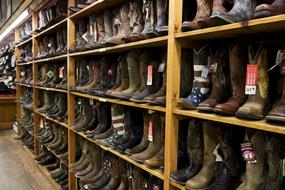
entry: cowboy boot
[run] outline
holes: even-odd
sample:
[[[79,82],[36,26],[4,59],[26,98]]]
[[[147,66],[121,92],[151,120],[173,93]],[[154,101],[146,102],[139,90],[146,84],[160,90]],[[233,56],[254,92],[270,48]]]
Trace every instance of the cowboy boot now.
[[[81,131],[82,129],[83,128],[91,122],[92,118],[92,113],[89,103],[89,101],[85,99],[84,100],[82,103],[84,107],[83,112],[83,116],[81,120],[77,123],[75,123],[72,127],[73,130],[77,131]]]
[[[213,112],[214,107],[218,104],[226,101],[229,97],[229,88],[230,86],[229,81],[229,77],[228,72],[229,74],[228,58],[227,51],[221,48],[216,49],[216,50],[212,49],[210,52],[211,61],[210,70],[212,82],[212,88],[210,96],[205,100],[198,105],[197,108],[200,111]]]
[[[85,85],[76,87],[76,90],[81,91],[85,91],[83,90],[89,89],[90,84],[91,84],[95,81],[94,78],[94,64],[91,60],[88,64],[87,68],[88,70],[89,75],[88,73],[89,78],[88,76],[88,81]]]
[[[197,10],[195,18],[191,21],[184,21],[182,25],[181,29],[183,32],[193,30],[199,29],[198,23],[198,20],[205,18],[209,18],[211,13],[212,7],[212,1],[210,0],[197,0]]]
[[[276,15],[283,14],[285,13],[285,1],[283,0],[276,0],[271,4],[264,4],[258,5],[255,9],[254,18],[260,18],[272,16]]]
[[[229,47],[229,57],[230,73],[232,97],[224,103],[216,105],[214,111],[215,113],[231,115],[234,115],[237,110],[245,101],[247,96],[245,94],[245,82],[246,66],[247,60],[245,56],[246,55],[244,51],[245,48],[243,43],[237,42],[239,43],[232,43]]]
[[[119,12],[116,16],[118,19],[115,24],[117,26],[118,30],[118,31],[117,35],[112,37],[107,43],[113,45],[117,45],[122,44],[124,43],[123,39],[125,39],[129,37],[132,31],[131,32],[130,19],[128,15],[129,13],[129,7],[130,9],[128,2],[126,2],[120,7]]]
[[[98,125],[93,132],[93,137],[94,137],[99,134],[106,132],[111,126],[111,108],[110,104],[104,103],[98,103],[97,106],[98,120],[99,124]]]
[[[88,32],[87,29],[88,28],[87,25],[86,21],[82,20],[79,20],[76,28],[75,45],[75,50],[76,50],[79,51],[84,51],[88,45],[87,42],[88,44],[88,38],[83,35],[86,34]],[[71,52],[75,51],[74,50],[74,49],[71,48]]]
[[[144,38],[141,34],[141,33],[143,29],[143,24],[142,7],[142,1],[140,0],[134,0],[129,2],[130,6],[130,11],[129,16],[130,20],[130,24],[132,31],[129,37],[124,39],[123,40],[127,42],[131,42],[138,41],[144,39]]]
[[[167,0],[156,0],[157,16],[156,14],[157,18],[156,30],[160,35],[164,35],[168,33],[168,7],[169,1]]]
[[[201,170],[192,178],[187,181],[186,183],[186,187],[185,187],[187,190],[192,189],[203,189],[207,187],[207,186],[211,184],[215,177],[215,171],[216,163],[215,161],[216,157],[213,153],[218,144],[218,139],[217,137],[218,127],[213,125],[215,125],[215,124],[208,121],[203,121],[203,130],[204,150],[204,155],[203,166]]]
[[[127,89],[128,89],[130,83],[130,79],[128,69],[128,65],[127,61],[126,56],[122,56],[118,58],[119,63],[120,67],[120,85],[116,88],[113,90],[106,93],[107,96],[114,97],[121,92]]]
[[[267,178],[266,183],[265,190],[276,190],[283,189],[282,187],[281,189],[282,181],[284,184],[284,181],[280,175],[282,172],[281,173],[282,167],[279,166],[281,166],[285,156],[284,141],[283,137],[280,135],[274,134],[271,138],[267,143],[265,147],[265,150],[268,156],[267,162],[269,167],[268,175]]]
[[[254,50],[255,51],[251,45],[249,48],[249,59],[250,63],[257,64],[258,68],[258,76],[256,82],[256,94],[254,95],[250,95],[244,105],[243,105],[237,110],[236,115],[238,117],[259,120],[263,119],[267,112],[269,107],[268,108],[269,100],[269,94],[268,90],[269,86],[268,67],[268,51],[264,45],[265,44],[261,44],[258,48],[256,54],[254,54]]]
[[[121,80],[121,73],[122,75],[121,71],[122,73],[121,68],[121,64],[119,63],[118,62],[116,71],[116,76],[115,85],[114,83],[113,87],[106,91],[105,95],[108,96],[118,88],[120,87],[122,81]]]
[[[149,144],[147,148],[142,152],[136,154],[132,154],[130,158],[140,163],[142,163],[146,160],[152,158],[162,147],[162,140],[161,136],[163,135],[164,131],[163,132],[164,126],[164,122],[163,124],[160,117],[160,113],[156,112],[152,114],[152,117],[149,123],[148,130],[153,130],[153,138],[148,138],[149,142]],[[149,126],[152,125],[151,127]]]
[[[144,37],[145,38],[146,38],[153,37],[148,35],[149,30],[150,32],[155,31],[155,23],[154,16],[155,18],[154,7],[154,0],[144,0],[143,3],[143,9],[144,25],[143,31],[141,33]]]
[[[151,116],[149,113],[145,112],[144,113],[144,128],[143,137],[140,143],[136,146],[132,148],[128,149],[126,149],[125,153],[129,155],[133,154],[137,154],[144,151],[145,150],[146,150],[149,144],[148,135],[148,127]]]
[[[198,48],[194,48],[194,79],[192,87],[192,91],[190,95],[186,98],[180,98],[179,106],[180,106],[185,109],[196,109],[196,108],[200,102],[201,102],[207,98],[210,92],[209,85],[210,87],[210,77],[207,73],[205,76],[202,76],[203,72],[201,72],[205,69],[208,69],[208,61],[209,47],[210,46],[206,45],[205,46],[201,46],[198,50]]]
[[[127,58],[128,69],[129,75],[129,82],[130,80],[129,86],[126,90],[119,92],[113,92],[112,95],[118,98],[125,99],[129,99],[139,88],[141,84],[141,81],[139,75],[140,70],[139,63],[140,65],[139,59],[139,55],[140,51],[136,50],[135,50],[128,53]]]
[[[118,188],[121,182],[121,174],[122,168],[125,168],[126,166],[126,165],[125,161],[121,160],[116,160],[114,159],[112,164],[111,173],[111,178],[108,184],[101,189],[102,190],[112,190]]]
[[[97,31],[96,30],[96,35],[95,35],[96,39],[94,39],[94,44],[93,42],[92,48],[98,48],[102,47],[102,43],[104,43],[105,35],[105,30],[104,19],[104,15],[100,14],[97,14],[96,17],[96,28],[94,27]],[[93,32],[95,33],[95,31]]]
[[[193,53],[187,49],[183,49],[181,53],[181,65],[180,74],[181,72],[180,79],[180,97],[186,97],[191,93],[192,87],[192,86],[188,84],[192,84],[192,80],[190,76],[194,75],[193,74],[193,69],[191,64],[189,64],[189,60],[193,60]]]
[[[249,136],[249,132],[247,132],[247,135],[246,139],[247,141],[247,136],[252,145],[252,147],[254,151],[257,163],[253,163],[247,162],[246,165],[246,170],[245,177],[242,183],[237,189],[238,190],[257,190],[264,189],[264,188],[266,184],[266,180],[267,174],[265,162],[265,150],[264,148],[266,144],[266,137],[265,133],[261,131],[258,131],[254,133],[252,137]],[[244,151],[243,153],[244,155],[248,152]]]
[[[190,179],[198,173],[202,166],[203,160],[203,140],[202,133],[203,133],[202,129],[201,122],[200,122],[196,120],[193,120],[189,122],[188,127],[187,150],[189,159],[189,166],[186,167],[171,174],[170,175],[170,179],[182,184],[185,184],[188,179]]]
[[[152,58],[148,52],[143,52],[140,56],[140,71],[141,85],[139,90],[135,92],[133,96],[130,99],[130,101],[138,102],[139,103],[143,103],[143,99],[148,96],[158,91],[159,89],[159,85],[160,81],[158,69],[159,69],[159,62],[154,60],[152,60]],[[150,84],[147,84],[148,73],[149,67],[152,71],[152,75],[150,75],[152,80]]]
[[[102,46],[107,45],[106,42],[110,41],[110,39],[111,39],[113,35],[112,20],[113,14],[112,16],[112,11],[110,9],[106,9],[104,12],[104,27],[105,33],[104,38],[101,43]]]
[[[220,25],[233,23],[243,21],[250,20],[254,16],[254,12],[257,4],[257,1],[255,0],[235,0],[233,8],[227,13],[221,12],[213,12],[211,18],[215,25]]]

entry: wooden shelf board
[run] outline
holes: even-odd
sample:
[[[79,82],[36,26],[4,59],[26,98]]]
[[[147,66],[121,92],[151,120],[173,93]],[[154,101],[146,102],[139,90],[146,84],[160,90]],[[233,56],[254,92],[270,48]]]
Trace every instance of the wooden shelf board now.
[[[50,88],[37,86],[34,86],[34,88],[48,91],[52,91],[64,93],[68,93],[68,91],[66,90],[54,88]]]
[[[57,120],[51,118],[42,113],[41,113],[36,110],[34,110],[35,112],[36,113],[41,116],[47,119],[48,120],[53,122],[57,124],[66,128],[68,128],[68,124],[61,122],[60,122]]]
[[[33,63],[33,61],[29,61],[29,62],[22,63],[18,63],[15,65],[20,66],[32,65]]]
[[[44,35],[50,34],[51,33],[62,27],[64,27],[64,25],[65,23],[67,27],[67,18],[63,19],[63,20],[59,22],[54,25],[53,25],[50,27],[39,33],[35,35],[34,34],[34,38],[38,38]]]
[[[160,46],[165,45],[167,44],[168,36],[162,36],[160,37],[159,37],[143,40],[140,41],[127,43],[114,46],[96,49],[84,51],[82,52],[70,53],[70,56],[83,56],[96,54],[97,55],[108,53],[116,53],[134,49],[135,48],[157,47]]]
[[[33,86],[31,85],[23,84],[17,83],[17,85],[24,87],[33,88]]]
[[[97,1],[89,5],[83,9],[71,15],[70,16],[71,19],[77,19],[81,18],[86,17],[95,12],[99,12],[102,11],[107,8],[110,7],[120,4],[127,0],[97,0]]]
[[[276,133],[285,134],[285,126],[280,124],[275,124],[269,123],[264,120],[258,121],[254,121],[242,119],[232,116],[226,116],[214,114],[215,113],[211,114],[199,112],[195,110],[194,111],[186,110],[175,109],[174,112],[176,114],[190,117],[208,120],[218,122],[244,127],[267,131]]]
[[[170,179],[170,184],[178,189],[183,190],[185,190],[185,187],[182,185]]]
[[[31,41],[32,42],[33,37],[30,37],[30,38],[14,46],[17,48],[21,47],[22,46]]]
[[[53,57],[47,58],[36,60],[33,62],[36,63],[47,62],[52,61],[63,60],[67,59],[67,54],[62,54],[64,55],[61,55]]]
[[[251,34],[263,32],[284,31],[285,27],[285,14],[281,14],[283,15],[280,15],[264,18],[250,20],[247,22],[242,22],[213,27],[196,30],[192,31],[184,32],[180,32],[175,34],[176,39],[186,40],[200,40],[211,39],[222,38],[237,37],[241,37],[246,34]]]
[[[132,102],[122,100],[118,99],[114,99],[102,97],[86,94],[75,92],[71,92],[71,94],[77,96],[86,98],[90,99],[94,99],[99,101],[102,102],[108,102],[110,103],[122,105],[134,107],[145,109],[157,111],[164,112],[167,110],[163,107],[159,106],[154,106],[147,104],[140,104]]]
[[[164,180],[164,173],[157,169],[152,169],[131,159],[127,156],[122,154],[115,150],[109,147],[104,146],[99,144],[94,140],[89,138],[87,138],[85,134],[81,132],[77,132],[73,130],[71,130],[75,133],[79,135],[92,142],[103,149],[104,150],[110,152],[115,155],[136,166],[153,175],[154,175],[162,180]]]

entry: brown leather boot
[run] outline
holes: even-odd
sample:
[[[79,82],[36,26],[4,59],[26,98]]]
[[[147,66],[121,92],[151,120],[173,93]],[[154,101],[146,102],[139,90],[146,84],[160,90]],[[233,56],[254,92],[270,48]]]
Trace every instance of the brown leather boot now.
[[[212,7],[212,0],[197,0],[197,10],[195,18],[191,21],[184,21],[182,25],[181,29],[183,32],[193,30],[199,29],[198,23],[198,20],[205,18],[205,19],[209,18],[211,13]]]
[[[258,163],[246,163],[246,170],[245,177],[242,183],[237,189],[238,190],[255,190],[264,189],[266,182],[267,173],[266,169],[265,160],[265,153],[266,137],[265,133],[261,131],[260,131],[255,132],[251,138],[248,134],[248,138],[254,150],[257,162]],[[245,140],[247,141],[247,137]]]
[[[110,39],[111,39],[113,35],[112,22],[112,16],[113,18],[112,11],[110,9],[106,9],[104,12],[104,26],[105,34],[104,38],[101,43],[103,47],[105,44],[106,46],[106,42],[110,41]]]
[[[94,79],[95,81],[94,76],[94,66],[93,62],[89,62],[87,67],[88,69],[88,74],[89,72],[88,77],[89,75],[88,79],[89,78],[86,84],[82,86],[78,86],[77,85],[76,90],[80,91],[82,90],[89,89],[85,87],[89,87],[90,84],[93,83]]]
[[[159,86],[160,80],[158,69],[159,69],[159,61],[153,60],[153,58],[151,57],[149,52],[143,52],[140,56],[140,72],[141,84],[140,88],[130,99],[130,101],[138,102],[139,103],[143,103],[143,99],[148,96],[158,91],[159,90]],[[147,85],[148,69],[150,66],[152,69],[152,84]]]
[[[265,44],[260,44],[262,45],[259,45],[258,49],[255,50],[254,49],[253,45],[249,47],[249,58],[250,63],[253,63],[258,65],[258,75],[256,83],[256,94],[254,95],[250,95],[244,105],[239,108],[236,113],[237,118],[238,117],[259,120],[263,119],[268,110],[269,98],[269,87],[268,66],[268,51],[264,45]],[[254,54],[254,50],[256,52],[256,54]]]
[[[134,1],[130,1],[130,11],[129,15],[130,19],[130,24],[132,31],[132,32],[128,38],[123,39],[124,41],[129,42],[138,41],[144,39],[143,35],[141,33],[143,29],[143,23],[142,6],[142,1],[140,0],[132,0]]]
[[[223,12],[213,12],[212,16],[211,17],[213,23],[215,23],[215,25],[220,25],[232,23],[249,20],[253,18],[254,13],[257,2],[256,0],[234,0],[234,5],[232,9],[227,13]]]
[[[229,73],[228,56],[228,52],[224,48],[220,48],[216,49],[212,48],[210,52],[212,65],[210,66],[210,70],[212,81],[212,90],[210,95],[209,98],[200,103],[197,107],[197,110],[201,111],[212,112],[215,106],[219,103],[225,102],[229,97],[230,86],[229,81]]]
[[[259,18],[272,16],[276,15],[283,14],[285,13],[285,1],[283,0],[276,0],[271,4],[264,4],[258,5],[255,9],[254,19],[255,18]]]
[[[85,99],[81,101],[84,107],[83,112],[83,116],[81,120],[73,125],[72,128],[72,129],[76,131],[80,131],[87,125],[92,121],[92,112],[89,101],[88,99]]]
[[[216,156],[213,153],[218,144],[218,138],[217,136],[218,132],[218,128],[214,123],[207,121],[203,121],[203,128],[204,148],[204,157],[203,166],[199,173],[192,178],[186,182],[186,186],[184,187],[188,190],[199,189],[204,189],[208,187],[212,182],[214,180],[216,171],[215,170],[216,164],[215,160]]]
[[[245,102],[247,96],[245,94],[245,83],[246,67],[247,61],[244,43],[237,42],[239,43],[234,43],[229,46],[229,57],[230,73],[232,96],[229,100],[222,104],[217,104],[214,109],[215,113],[231,115],[235,115],[235,113],[240,106]]]
[[[138,78],[140,72],[140,68],[139,63],[140,65],[139,59],[140,51],[138,50],[134,50],[127,54],[127,60],[129,76],[129,82],[130,80],[129,86],[126,90],[122,91],[114,92],[113,91],[112,96],[123,99],[129,99],[139,88],[141,84],[141,80],[139,76]]]
[[[117,15],[119,19],[115,22],[121,22],[119,23],[115,23],[115,26],[116,24],[118,28],[118,32],[117,35],[112,37],[107,43],[109,44],[116,45],[124,43],[123,39],[127,39],[130,35],[132,32],[130,24],[130,20],[129,15],[128,16],[130,10],[128,9],[130,8],[128,2],[125,2],[120,8],[119,15]]]
[[[151,116],[151,115],[146,112],[144,114],[144,128],[143,137],[139,145],[136,146],[130,149],[128,149],[124,152],[129,155],[133,154],[137,154],[144,151],[148,146],[149,145],[148,136],[148,127]]]
[[[270,111],[266,117],[266,120],[270,121],[285,122],[285,75],[283,75],[280,81],[281,81],[280,90],[281,88],[281,98],[276,101],[273,106],[271,111]]]
[[[101,14],[97,14],[96,19],[96,31],[97,29],[96,33],[95,38],[96,36],[96,40],[94,40],[94,42],[92,46],[92,48],[98,48],[102,47],[102,44],[104,44],[105,32],[104,17],[104,13],[103,15]]]
[[[103,190],[111,190],[115,189],[120,186],[121,180],[121,170],[126,167],[126,162],[120,159],[113,159],[112,161],[111,174],[111,178],[108,184],[102,188],[100,189]]]
[[[149,167],[152,168],[159,168],[163,167],[164,163],[164,146],[158,153],[151,158],[146,160],[145,160],[144,164]]]
[[[155,31],[155,0],[147,0],[143,2],[143,6],[144,28],[142,32],[141,33],[145,38],[149,38],[152,37],[157,36],[157,33]]]
[[[136,154],[132,154],[131,159],[132,159],[140,163],[142,163],[146,160],[151,158],[159,152],[163,146],[162,138],[164,131],[163,132],[164,127],[164,123],[162,123],[161,118],[161,114],[157,112],[156,112],[152,114],[151,122],[150,120],[149,125],[152,124],[153,136],[152,140],[151,138],[147,139],[150,141],[148,146],[147,149],[142,152]],[[150,131],[150,128],[149,129]]]
[[[202,73],[203,69],[207,69],[208,67],[208,61],[209,47],[208,45],[204,45],[200,46],[200,44],[198,47],[194,48],[194,78],[192,88],[192,92],[185,98],[180,98],[179,105],[180,106],[185,109],[196,109],[199,103],[206,99],[209,95],[210,91],[210,77],[208,73],[207,76],[202,76]]]
[[[169,1],[167,0],[156,0],[157,15],[156,13],[157,19],[156,30],[160,35],[164,35],[168,33],[168,14],[169,6],[168,8]]]
[[[97,87],[100,83],[100,63],[99,61],[95,61],[91,60],[89,64],[89,81],[83,86],[78,87],[75,89],[84,93],[89,89],[93,89]]]

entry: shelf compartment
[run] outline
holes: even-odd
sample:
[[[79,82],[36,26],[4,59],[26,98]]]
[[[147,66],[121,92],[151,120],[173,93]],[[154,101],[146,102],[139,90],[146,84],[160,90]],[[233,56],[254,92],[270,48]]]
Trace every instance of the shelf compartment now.
[[[70,53],[70,56],[74,57],[75,56],[80,56],[95,55],[99,55],[107,53],[117,53],[122,52],[136,48],[156,47],[162,46],[167,44],[168,38],[168,36],[160,36],[162,37],[158,37],[144,40],[133,42],[122,44],[114,46],[96,49],[79,52],[74,53]]]
[[[105,9],[109,7],[113,7],[114,6],[122,3],[127,0],[97,0],[97,1],[89,5],[83,9],[71,15],[70,16],[71,19],[77,19],[81,18],[86,17],[95,12],[103,11]]]
[[[54,122],[55,123],[66,128],[68,128],[68,124],[64,123],[49,117],[45,114],[41,113],[40,113],[36,110],[34,110],[34,112],[43,117],[50,121]]]
[[[51,33],[57,31],[57,29],[64,28],[64,23],[67,28],[67,18],[66,18],[62,20],[54,25],[53,25],[50,27],[46,29],[41,32],[40,32],[34,36],[34,38],[38,38],[44,35],[50,34]]]
[[[220,38],[241,37],[247,34],[252,34],[264,32],[283,31],[284,31],[285,27],[285,14],[282,14],[282,15],[250,20],[249,21],[241,22],[219,26],[217,26],[186,32],[180,32],[175,34],[175,38],[181,40],[196,40],[215,39]]]
[[[128,101],[126,101],[118,99],[114,99],[102,97],[86,94],[75,92],[71,92],[71,94],[75,96],[82,97],[90,99],[94,99],[99,101],[102,102],[106,102],[116,104],[127,106],[135,107],[144,109],[157,111],[161,112],[165,112],[167,108],[159,106],[154,106],[147,104],[140,104]]]
[[[62,189],[58,183],[51,177],[47,170],[48,169],[46,169],[42,166],[37,163],[36,164],[38,167],[42,172],[55,187],[56,190],[61,190]]]
[[[51,91],[64,93],[68,93],[68,91],[63,89],[54,88],[42,87],[38,86],[34,86],[35,89],[38,89],[47,91]]]
[[[34,63],[39,63],[52,61],[67,60],[67,54],[62,54],[64,55],[61,55],[53,57],[47,58],[36,60],[35,59]]]
[[[104,146],[99,144],[94,140],[89,138],[87,138],[85,134],[81,132],[77,132],[73,130],[71,130],[75,133],[92,142],[103,149],[104,150],[110,152],[115,155],[132,164],[136,166],[153,175],[157,177],[162,180],[164,180],[164,176],[163,172],[157,169],[152,169],[131,159],[127,156],[122,154],[115,150],[109,147]]]
[[[29,62],[22,63],[18,63],[15,65],[19,66],[32,65],[33,63],[33,61],[29,61]]]
[[[178,115],[196,118],[207,120],[224,123],[239,126],[256,129],[271,132],[282,134],[285,134],[285,129],[284,125],[280,124],[275,124],[269,123],[264,120],[258,121],[253,121],[242,119],[232,116],[227,116],[214,114],[211,114],[199,112],[195,110],[184,110],[176,109],[175,108],[174,113]]]
[[[32,42],[33,37],[30,37],[30,38],[14,46],[17,48],[18,48],[24,45],[29,42]]]

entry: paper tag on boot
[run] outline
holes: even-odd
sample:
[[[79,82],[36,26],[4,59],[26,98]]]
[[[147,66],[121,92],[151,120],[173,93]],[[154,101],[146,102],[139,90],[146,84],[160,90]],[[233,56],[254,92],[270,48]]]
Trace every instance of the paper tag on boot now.
[[[159,72],[163,73],[165,70],[165,68],[166,64],[164,63],[160,63],[158,71]]]
[[[221,155],[219,154],[218,149],[220,148],[220,144],[218,144],[214,150],[213,153],[216,157],[216,160],[214,161],[219,162],[223,162],[223,159]]]
[[[25,71],[23,71],[19,74],[22,76],[25,76]]]
[[[148,141],[153,142],[153,125],[152,121],[149,121],[148,128]]]
[[[40,128],[44,128],[44,122],[42,118],[40,120]]]
[[[209,73],[216,73],[218,65],[218,63],[216,62],[211,64],[210,63],[209,69]]]
[[[153,81],[152,82],[153,78],[153,66],[152,65],[148,65],[148,70],[147,81],[147,85],[150,86],[151,86]]]
[[[94,100],[93,99],[89,99],[90,106],[91,105],[95,104],[94,103]]]
[[[258,76],[258,64],[248,64],[247,67],[246,77],[246,81],[245,94],[248,95],[255,95],[256,93],[256,83]]]
[[[152,190],[160,190],[159,186],[157,185],[153,185]]]
[[[64,76],[64,66],[60,67],[59,68],[59,78],[63,78]]]
[[[202,70],[201,77],[206,78],[208,78],[209,70],[207,67],[203,67]]]
[[[241,144],[241,150],[242,156],[245,161],[250,164],[253,164],[257,163],[256,155],[251,143],[249,142],[245,142]]]

